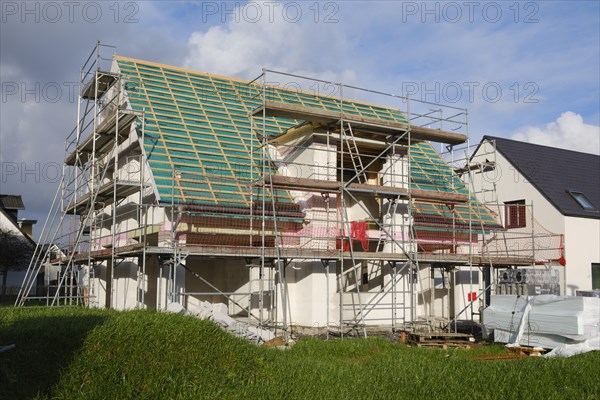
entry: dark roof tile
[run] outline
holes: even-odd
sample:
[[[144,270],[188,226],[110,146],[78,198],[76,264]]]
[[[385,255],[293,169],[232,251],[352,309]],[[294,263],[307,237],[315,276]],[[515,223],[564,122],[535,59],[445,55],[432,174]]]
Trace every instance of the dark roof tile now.
[[[540,193],[564,215],[589,218],[600,218],[600,156],[579,152],[490,136],[484,136],[483,140],[494,140],[498,151],[515,167],[524,178],[537,188]],[[591,202],[595,206],[595,210],[584,210],[568,191],[582,192]]]
[[[25,209],[23,201],[20,195],[4,195],[0,194],[0,208],[8,210],[21,210]]]

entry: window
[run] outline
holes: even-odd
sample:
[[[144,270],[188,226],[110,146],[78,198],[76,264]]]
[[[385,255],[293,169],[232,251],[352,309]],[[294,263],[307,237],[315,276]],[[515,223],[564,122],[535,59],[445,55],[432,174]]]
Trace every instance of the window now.
[[[362,262],[362,264],[360,268],[360,273],[358,278],[360,279],[360,291],[363,292],[368,292],[370,288],[369,278],[369,270],[368,265],[366,262]]]
[[[519,228],[527,226],[526,215],[526,211],[525,200],[517,200],[515,201],[505,202],[505,227],[510,229],[511,228]]]
[[[592,290],[596,289],[600,289],[600,263],[593,263],[591,264],[592,280]]]
[[[583,209],[588,210],[596,210],[596,208],[592,203],[583,193],[574,191],[568,191],[568,192],[577,202]]]

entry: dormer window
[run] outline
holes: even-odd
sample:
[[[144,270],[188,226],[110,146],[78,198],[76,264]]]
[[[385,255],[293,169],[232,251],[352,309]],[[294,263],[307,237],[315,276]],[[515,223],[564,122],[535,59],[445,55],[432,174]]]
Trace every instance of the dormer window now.
[[[582,192],[572,191],[567,191],[584,210],[595,210],[597,209],[592,203]]]

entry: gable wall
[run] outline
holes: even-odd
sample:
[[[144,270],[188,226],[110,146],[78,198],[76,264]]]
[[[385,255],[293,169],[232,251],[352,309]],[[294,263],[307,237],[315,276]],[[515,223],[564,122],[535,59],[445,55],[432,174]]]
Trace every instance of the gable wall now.
[[[4,212],[0,212],[0,229],[5,229],[18,235],[19,236],[25,237],[25,236],[18,228],[15,224]]]
[[[7,294],[16,294],[16,291],[18,291],[25,276],[26,271],[9,271],[7,277]],[[0,229],[5,229],[9,231],[26,240],[27,238],[18,228],[15,224],[5,213],[0,211]],[[0,281],[2,278],[0,270]]]
[[[501,206],[498,211],[498,207],[491,207],[495,212],[504,213],[503,204],[505,202],[524,199],[528,205],[533,203],[533,210],[534,218],[545,228],[554,233],[561,234],[565,232],[565,225],[564,216],[530,183],[525,178],[503,155],[496,151],[495,160],[496,166],[495,170],[482,173],[472,173],[475,190],[492,189],[495,182],[496,186],[496,194],[498,202]],[[490,153],[494,148],[487,142],[482,144],[473,158],[473,162],[480,162],[486,159],[493,161]],[[495,200],[491,192],[477,194],[478,200],[489,203]],[[534,164],[520,168],[535,168]]]

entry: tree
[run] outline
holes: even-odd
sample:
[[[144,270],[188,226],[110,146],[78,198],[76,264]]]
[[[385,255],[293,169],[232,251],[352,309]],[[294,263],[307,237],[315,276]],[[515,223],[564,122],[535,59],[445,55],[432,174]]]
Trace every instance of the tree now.
[[[0,228],[0,270],[3,276],[0,294],[3,297],[6,293],[7,277],[9,271],[17,271],[27,269],[34,250],[34,246],[32,242],[26,238],[10,230],[4,228]]]

